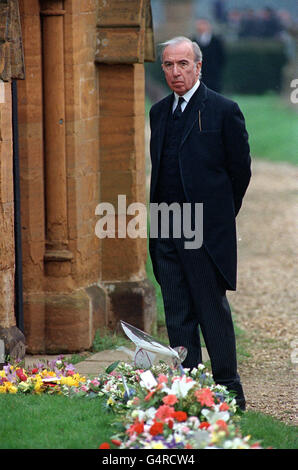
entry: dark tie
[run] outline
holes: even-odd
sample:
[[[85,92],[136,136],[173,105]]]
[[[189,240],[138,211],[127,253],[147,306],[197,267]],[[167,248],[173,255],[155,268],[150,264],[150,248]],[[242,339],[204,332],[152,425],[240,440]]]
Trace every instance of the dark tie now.
[[[185,101],[183,97],[179,97],[178,103],[174,111],[173,115],[173,119],[176,120],[180,118],[182,114],[181,104]]]

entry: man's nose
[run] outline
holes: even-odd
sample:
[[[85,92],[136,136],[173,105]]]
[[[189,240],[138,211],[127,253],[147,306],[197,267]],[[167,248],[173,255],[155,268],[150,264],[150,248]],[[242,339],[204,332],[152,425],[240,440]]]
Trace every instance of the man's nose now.
[[[177,64],[173,64],[173,68],[172,72],[174,76],[176,76],[180,74],[180,70]]]

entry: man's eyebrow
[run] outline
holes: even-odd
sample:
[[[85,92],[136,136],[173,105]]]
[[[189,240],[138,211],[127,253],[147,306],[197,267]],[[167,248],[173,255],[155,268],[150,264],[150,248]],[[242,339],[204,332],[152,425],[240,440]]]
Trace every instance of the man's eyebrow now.
[[[177,62],[189,62],[190,60],[191,59],[183,58],[176,61]],[[173,60],[169,59],[168,60],[164,60],[164,63],[170,63],[174,62]]]

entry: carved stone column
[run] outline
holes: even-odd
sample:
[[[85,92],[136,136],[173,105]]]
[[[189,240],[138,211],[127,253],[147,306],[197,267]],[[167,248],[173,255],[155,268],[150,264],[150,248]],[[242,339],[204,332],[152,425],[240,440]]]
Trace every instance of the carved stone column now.
[[[46,223],[46,242],[45,261],[46,273],[55,277],[68,275],[70,271],[70,262],[72,255],[68,248],[67,207],[66,149],[65,136],[65,93],[64,70],[64,38],[63,19],[65,12],[63,8],[63,1],[44,1],[41,5],[43,57],[43,88],[44,110],[44,147],[45,169]]]

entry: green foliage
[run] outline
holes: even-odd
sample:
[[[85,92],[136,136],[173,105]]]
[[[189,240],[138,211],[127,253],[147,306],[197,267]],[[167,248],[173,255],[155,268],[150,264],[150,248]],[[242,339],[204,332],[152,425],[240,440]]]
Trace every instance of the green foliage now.
[[[281,91],[282,79],[282,70],[287,61],[284,46],[282,42],[273,40],[248,40],[246,39],[227,44],[227,62],[224,73],[224,85],[225,93],[254,94],[262,94],[270,90],[277,92]]]

